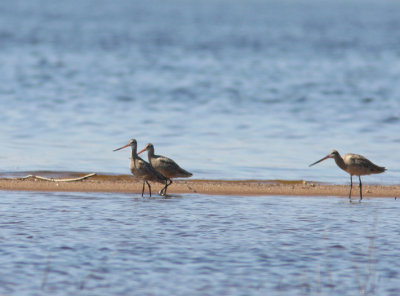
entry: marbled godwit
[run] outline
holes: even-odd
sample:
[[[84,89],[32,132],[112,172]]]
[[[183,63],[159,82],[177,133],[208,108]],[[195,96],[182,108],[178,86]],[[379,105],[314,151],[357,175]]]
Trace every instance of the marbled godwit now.
[[[386,170],[385,167],[381,167],[376,165],[361,155],[350,153],[343,155],[343,158],[336,150],[332,150],[327,156],[321,159],[310,165],[310,167],[316,164],[329,158],[333,158],[338,166],[343,170],[350,174],[350,181],[351,179],[349,197],[351,201],[351,192],[353,183],[352,178],[353,175],[359,176],[360,198],[360,202],[362,199],[362,188],[361,175],[366,175],[383,173]]]
[[[142,197],[144,196],[145,183],[147,183],[149,190],[150,196],[151,198],[151,187],[148,181],[152,181],[161,183],[165,184],[165,189],[167,185],[167,178],[166,178],[152,167],[151,165],[138,156],[137,151],[137,142],[135,139],[131,139],[128,144],[122,147],[118,148],[112,151],[116,151],[131,146],[132,150],[132,155],[130,159],[130,168],[131,172],[135,177],[135,178],[143,180]]]
[[[173,160],[167,157],[159,155],[154,155],[154,148],[153,144],[149,143],[137,154],[140,154],[145,151],[148,150],[148,159],[152,166],[170,181],[165,186],[160,192],[161,195],[163,190],[166,196],[167,187],[172,184],[171,178],[186,177],[191,177],[193,174],[183,169]]]

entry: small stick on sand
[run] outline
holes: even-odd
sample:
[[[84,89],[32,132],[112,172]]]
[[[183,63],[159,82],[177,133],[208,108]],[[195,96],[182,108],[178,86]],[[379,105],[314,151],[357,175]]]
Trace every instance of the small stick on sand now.
[[[20,178],[15,178],[17,179],[24,180],[22,179],[34,178],[47,181],[56,182],[68,182],[79,181],[93,176],[97,174],[95,173],[91,173],[81,177],[75,178],[60,179],[48,178],[34,175],[30,175]]]

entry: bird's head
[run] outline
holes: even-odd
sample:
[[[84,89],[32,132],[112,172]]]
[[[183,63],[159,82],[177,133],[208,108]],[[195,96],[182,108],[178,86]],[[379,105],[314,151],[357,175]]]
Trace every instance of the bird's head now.
[[[144,148],[137,154],[139,154],[143,153],[145,151],[154,151],[154,147],[152,143],[147,143],[149,144],[146,144]]]
[[[137,141],[134,139],[130,139],[128,143],[128,144],[125,145],[121,147],[114,150],[112,151],[116,151],[129,147],[129,146],[133,148],[132,149],[136,148],[137,146]]]
[[[336,150],[332,150],[328,155],[317,161],[309,165],[309,167],[310,167],[329,158],[334,158],[334,159],[339,156],[339,152]]]

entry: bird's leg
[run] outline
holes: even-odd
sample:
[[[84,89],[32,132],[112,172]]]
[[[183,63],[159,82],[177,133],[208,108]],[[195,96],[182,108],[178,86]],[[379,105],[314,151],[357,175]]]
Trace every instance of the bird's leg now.
[[[144,179],[143,183],[142,192],[142,198],[144,194],[145,184],[146,181]]]
[[[167,187],[171,184],[172,184],[172,180],[170,179],[169,178],[166,182],[165,186],[159,191],[159,194],[162,195],[166,196]],[[169,184],[168,182],[169,180]]]
[[[360,195],[360,202],[362,199],[362,185],[361,178],[359,175],[359,181]]]
[[[352,179],[352,175],[350,175],[351,182],[350,185],[349,199],[351,202],[351,198],[352,184],[353,186]]]
[[[167,193],[167,187],[172,184],[172,180],[170,178],[168,181],[167,179],[166,186],[164,188],[164,195],[168,194]],[[169,180],[169,184],[168,182]]]
[[[150,197],[151,197],[151,187],[148,181],[146,180],[147,185],[148,185]]]
[[[167,186],[167,187],[171,185],[173,183],[172,179],[169,179],[170,182],[169,183]],[[167,188],[166,187],[166,189],[167,189]],[[165,192],[166,194],[166,191]]]
[[[166,180],[165,186],[159,191],[159,195],[164,195],[165,194],[164,191],[167,185],[168,180]]]

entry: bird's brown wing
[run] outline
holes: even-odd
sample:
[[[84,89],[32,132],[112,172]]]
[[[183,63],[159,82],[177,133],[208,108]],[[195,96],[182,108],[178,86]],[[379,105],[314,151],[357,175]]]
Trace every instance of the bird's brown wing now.
[[[165,157],[158,157],[154,163],[154,165],[152,161],[153,166],[162,174],[168,178],[181,177],[186,177],[191,176],[191,173],[190,173],[183,169],[173,160],[169,158]]]
[[[356,165],[364,170],[368,171],[372,174],[377,173],[381,173],[385,171],[386,170],[385,167],[381,167],[373,163],[369,160],[361,155],[354,155],[357,157],[351,157],[350,160],[351,163]]]

